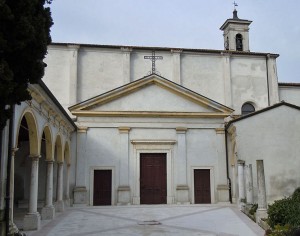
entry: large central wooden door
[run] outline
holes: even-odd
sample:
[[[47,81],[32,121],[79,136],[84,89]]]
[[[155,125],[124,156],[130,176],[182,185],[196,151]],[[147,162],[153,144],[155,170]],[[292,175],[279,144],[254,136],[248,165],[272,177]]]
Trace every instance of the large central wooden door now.
[[[166,159],[166,153],[144,153],[140,155],[140,204],[167,204],[167,182]]]
[[[93,197],[93,204],[94,206],[103,205],[111,205],[112,200],[112,194],[111,196],[112,190],[112,170],[94,170],[94,187],[93,192],[94,190]]]
[[[194,190],[195,204],[204,203],[211,203],[211,197],[210,178],[210,170],[208,169],[195,169],[194,172]]]

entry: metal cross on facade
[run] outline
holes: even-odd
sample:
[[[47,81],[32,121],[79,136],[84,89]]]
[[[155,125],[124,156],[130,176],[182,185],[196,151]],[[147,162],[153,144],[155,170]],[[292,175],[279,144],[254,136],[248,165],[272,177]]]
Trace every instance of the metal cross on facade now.
[[[157,60],[161,60],[164,58],[161,56],[157,56],[156,57],[155,52],[153,49],[152,54],[152,56],[144,56],[144,59],[150,59],[152,62],[152,69],[151,74],[155,74],[157,72],[155,66],[155,61]]]

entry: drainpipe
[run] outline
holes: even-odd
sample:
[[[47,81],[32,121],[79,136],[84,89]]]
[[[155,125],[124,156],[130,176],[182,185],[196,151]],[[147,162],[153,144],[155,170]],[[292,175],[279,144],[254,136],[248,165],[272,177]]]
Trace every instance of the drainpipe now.
[[[6,199],[5,211],[6,229],[6,235],[8,235],[9,231],[9,216],[10,198],[10,184],[11,166],[11,161],[13,136],[13,128],[14,122],[13,122],[15,105],[10,105],[11,113],[9,120],[9,134],[7,160],[7,169],[6,188],[6,194],[5,201]]]
[[[227,137],[227,126],[225,126],[225,141],[226,157],[226,166],[227,176],[229,188],[229,197],[230,203],[232,203],[232,199],[231,186],[231,179],[229,178],[229,174],[228,161],[229,163],[228,158],[228,151],[227,142],[228,144]]]

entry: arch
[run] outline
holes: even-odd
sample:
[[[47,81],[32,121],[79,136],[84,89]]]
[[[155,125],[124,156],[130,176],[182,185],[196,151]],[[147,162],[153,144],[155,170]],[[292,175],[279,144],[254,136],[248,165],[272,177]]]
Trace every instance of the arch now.
[[[236,50],[239,51],[243,51],[243,36],[241,34],[237,34],[236,37]]]
[[[253,105],[249,102],[247,102],[243,104],[241,109],[241,113],[242,115],[246,115],[250,113],[255,112],[255,108],[254,105]]]
[[[64,156],[65,162],[69,165],[71,164],[71,160],[70,149],[70,145],[68,141],[66,141],[65,146]]]
[[[47,125],[45,125],[43,131],[41,135],[40,142],[44,141],[42,140],[43,134],[45,135],[46,149],[46,160],[49,161],[54,160],[53,150],[52,133],[50,127]]]
[[[62,140],[60,135],[58,134],[56,137],[55,145],[54,146],[54,150],[56,151],[55,155],[57,163],[58,162],[64,162],[64,154],[62,144]]]
[[[18,129],[16,139],[16,147],[18,147],[18,141],[21,125],[22,120],[25,118],[28,127],[29,143],[29,155],[32,156],[39,156],[40,154],[40,144],[38,136],[38,128],[35,116],[31,110],[25,110],[19,120]]]

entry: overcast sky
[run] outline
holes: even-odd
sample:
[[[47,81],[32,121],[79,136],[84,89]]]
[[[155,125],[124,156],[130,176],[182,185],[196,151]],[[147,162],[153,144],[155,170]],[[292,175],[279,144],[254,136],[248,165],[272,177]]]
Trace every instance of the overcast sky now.
[[[51,32],[53,42],[98,44],[106,45],[150,46],[208,49],[223,49],[223,38],[222,33],[219,29],[226,19],[232,17],[233,5],[233,0],[110,0],[53,0],[51,7],[54,23]],[[300,0],[236,0],[239,19],[253,20],[250,26],[250,51],[255,52],[266,52],[281,54],[277,61],[278,76],[280,82],[300,82]]]

